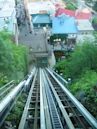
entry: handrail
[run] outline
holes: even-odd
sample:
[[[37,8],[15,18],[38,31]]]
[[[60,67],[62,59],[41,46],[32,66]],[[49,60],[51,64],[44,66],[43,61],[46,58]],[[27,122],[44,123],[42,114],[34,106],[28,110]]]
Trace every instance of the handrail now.
[[[0,114],[6,106],[7,104],[8,106],[8,104],[11,100],[15,98],[18,93],[24,85],[26,81],[25,80],[21,82],[7,95],[0,103]]]
[[[36,72],[33,80],[33,82],[31,86],[27,100],[26,104],[25,105],[23,113],[20,121],[18,129],[24,129],[25,123],[27,116],[29,106],[31,99],[32,94],[35,82],[37,74],[37,70]]]
[[[36,68],[34,67],[32,71],[31,72],[31,73],[28,77],[27,82],[26,80],[25,87],[27,88],[29,84],[32,79],[33,75],[35,74]]]
[[[14,85],[15,84],[12,84],[2,92],[0,93],[0,97],[2,97],[2,95],[3,95],[11,89]]]
[[[8,86],[14,83],[14,80],[11,81],[0,88],[0,91],[7,87]]]
[[[14,86],[16,87],[12,89],[3,99],[3,100],[0,101],[0,126],[1,126],[5,119],[8,114],[9,111],[10,113],[10,109],[11,110],[13,106],[11,105],[14,105],[15,101],[18,97],[21,92],[25,89],[25,86],[29,86],[30,85],[27,83],[28,84],[28,85],[25,85],[27,81],[28,82],[28,79],[29,81],[30,79],[29,84],[32,78],[33,77],[35,72],[35,68],[34,68],[27,79],[25,79],[22,81],[16,86]]]
[[[64,79],[57,73],[51,69],[49,70],[54,73],[60,81],[61,79],[63,83],[67,85],[68,83],[69,82]]]

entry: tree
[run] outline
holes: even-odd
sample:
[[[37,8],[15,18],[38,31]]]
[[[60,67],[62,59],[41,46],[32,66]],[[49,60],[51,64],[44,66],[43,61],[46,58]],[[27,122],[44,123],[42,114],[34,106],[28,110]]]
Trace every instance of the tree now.
[[[17,46],[15,44],[11,39],[11,35],[6,32],[0,32],[0,84],[2,85],[6,83],[5,79],[6,80],[8,81],[14,79],[19,80],[24,79],[22,78],[26,75],[24,74],[27,74],[28,66],[28,52],[27,48],[21,45]]]
[[[84,73],[82,72],[88,70],[86,69],[93,70],[97,71],[97,55],[96,57],[97,53],[97,46],[93,43],[89,43],[85,42],[85,43],[82,44],[84,45],[77,45],[75,48],[74,52],[70,54],[72,55],[70,57],[68,60],[64,60],[63,63],[63,65],[61,66],[64,66],[60,68],[63,69],[64,73],[64,76],[69,77],[71,77],[74,81],[75,79],[80,77],[81,73]],[[56,65],[55,68],[58,68],[59,67],[61,63],[60,63]]]
[[[92,24],[95,30],[97,30],[97,18],[95,16],[92,21]]]
[[[66,3],[66,9],[75,10],[77,9],[76,6],[75,7],[72,3],[68,3],[67,5]]]
[[[96,12],[97,10],[97,1],[95,1],[93,8]]]
[[[75,96],[76,96],[79,101],[81,101],[84,106],[97,118],[97,107],[96,109],[97,105],[97,72],[90,70],[88,70],[82,74],[80,78],[81,79],[79,79],[74,83],[70,86],[70,89]]]

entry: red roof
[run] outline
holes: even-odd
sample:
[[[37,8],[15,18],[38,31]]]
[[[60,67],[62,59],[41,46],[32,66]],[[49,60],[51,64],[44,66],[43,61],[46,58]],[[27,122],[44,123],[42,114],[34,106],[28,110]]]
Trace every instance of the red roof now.
[[[60,8],[59,8],[56,12],[55,16],[62,15],[60,14],[65,14],[70,16],[74,16],[75,14],[75,12],[71,10]]]
[[[91,13],[78,12],[71,10],[60,8],[56,11],[56,12],[55,16],[62,15],[60,14],[65,14],[76,18],[77,19],[90,19],[91,17]]]
[[[78,19],[90,19],[91,17],[91,13],[78,12],[76,16],[75,14],[75,18]]]

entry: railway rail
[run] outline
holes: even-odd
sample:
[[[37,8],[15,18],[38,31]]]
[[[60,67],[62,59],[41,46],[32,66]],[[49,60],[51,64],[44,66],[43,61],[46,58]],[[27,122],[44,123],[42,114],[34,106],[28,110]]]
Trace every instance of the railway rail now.
[[[6,94],[12,90],[13,87],[14,89],[15,83],[13,79],[12,81],[11,81],[0,88],[0,102],[6,95]]]
[[[58,113],[59,113],[62,124],[64,128],[69,129],[97,129],[97,122],[93,116],[86,110],[88,109],[85,109],[83,105],[79,102],[78,101],[67,89],[68,88],[65,88],[63,84],[61,84],[52,72],[48,69],[47,68],[47,73],[44,74],[46,74],[50,89],[51,89],[52,95],[54,99],[57,109]]]
[[[15,86],[13,82],[15,81],[12,81],[5,85],[1,88],[0,89],[1,100],[0,103],[0,127],[1,127],[4,121],[13,107],[16,101],[21,94],[23,90],[27,91],[28,90],[33,79],[33,78],[36,68],[33,68],[33,69],[27,78],[22,81],[16,86]]]
[[[37,71],[34,77],[33,82],[31,86],[31,87],[28,97],[24,110],[19,126],[19,129],[33,129],[31,128],[36,129],[40,129],[40,91],[39,76],[39,71]]]
[[[69,91],[67,88],[68,82],[66,81],[60,76],[52,70],[48,68],[44,69],[40,68],[38,68],[30,74],[27,80],[25,80],[22,82],[13,90],[14,92],[7,96],[7,100],[3,99],[2,103],[0,103],[0,117],[1,115],[0,121],[2,121],[3,115],[4,114],[5,116],[7,109],[13,105],[11,104],[15,99],[16,95],[17,97],[17,93],[24,89],[27,91],[26,89],[30,88],[28,96],[24,109],[20,122],[18,129],[97,129],[97,121],[87,110]],[[33,75],[33,80],[32,78]],[[10,99],[13,98],[14,98],[14,99]],[[30,83],[30,87],[29,85]]]
[[[63,84],[64,84],[67,86],[68,83],[58,75],[58,74],[51,70],[47,68],[48,69],[42,69],[40,68],[37,72],[34,78],[31,89],[29,93],[28,99],[21,119],[20,124],[18,129],[97,129],[97,122],[95,119],[84,107],[68,90]],[[33,100],[34,98],[34,102]]]

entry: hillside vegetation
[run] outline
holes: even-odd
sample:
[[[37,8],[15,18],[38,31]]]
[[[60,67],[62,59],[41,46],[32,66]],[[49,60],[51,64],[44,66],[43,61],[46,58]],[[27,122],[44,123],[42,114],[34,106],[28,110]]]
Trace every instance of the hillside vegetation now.
[[[23,79],[27,72],[28,68],[28,52],[27,48],[21,45],[16,46],[16,45],[12,39],[12,37],[9,33],[5,32],[0,32],[0,86],[1,86],[10,81],[10,80],[14,80],[19,81],[22,79]]]

